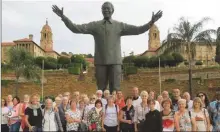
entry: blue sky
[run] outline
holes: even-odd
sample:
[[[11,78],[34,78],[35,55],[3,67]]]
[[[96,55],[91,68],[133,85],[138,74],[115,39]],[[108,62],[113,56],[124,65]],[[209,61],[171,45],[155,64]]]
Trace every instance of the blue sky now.
[[[40,41],[40,32],[48,17],[48,22],[52,29],[53,33],[54,50],[60,52],[71,52],[76,54],[81,53],[89,54],[90,53],[94,54],[94,41],[92,35],[84,35],[74,34],[68,30],[58,16],[52,12],[51,6],[55,4],[60,7],[64,7],[64,14],[70,18],[75,23],[80,24],[102,19],[101,6],[105,1],[101,0],[95,0],[77,1],[73,0],[39,1],[26,0],[24,1],[15,1],[3,0],[2,5],[2,41],[11,41],[27,37],[30,33],[34,35],[34,40],[38,45]],[[177,24],[180,17],[187,17],[190,21],[195,22],[199,20],[203,17],[209,17],[213,19],[204,27],[215,29],[220,26],[220,7],[219,9],[220,1],[218,0],[134,0],[110,0],[113,4],[115,8],[115,11],[113,15],[113,19],[135,25],[142,25],[150,21],[153,10],[155,12],[159,10],[163,10],[163,17],[155,24],[159,27],[161,41],[165,39],[167,34],[168,30],[172,31],[172,27]],[[127,56],[133,50],[135,55],[142,53],[148,49],[148,32],[137,36],[130,36],[122,37],[121,44],[122,50]]]

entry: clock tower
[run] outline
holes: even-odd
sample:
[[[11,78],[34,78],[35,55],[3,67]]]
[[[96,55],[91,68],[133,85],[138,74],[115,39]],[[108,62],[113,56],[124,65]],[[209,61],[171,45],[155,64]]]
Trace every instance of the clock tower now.
[[[43,27],[41,31],[41,32],[40,47],[44,49],[46,51],[53,51],[53,47],[52,32],[51,28],[48,24],[48,22],[46,19],[46,23]]]
[[[148,48],[148,50],[154,51],[160,47],[160,33],[157,26],[155,24],[150,28],[149,33]]]

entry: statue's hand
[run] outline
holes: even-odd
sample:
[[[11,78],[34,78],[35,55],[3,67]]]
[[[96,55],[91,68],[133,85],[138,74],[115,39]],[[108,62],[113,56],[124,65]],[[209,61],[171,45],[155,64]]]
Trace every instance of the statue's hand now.
[[[154,16],[154,12],[153,12],[151,21],[154,23],[155,22],[161,18],[163,13],[160,9]]]
[[[52,9],[54,13],[55,13],[60,17],[62,18],[63,16],[63,8],[60,10],[56,5],[52,5]]]

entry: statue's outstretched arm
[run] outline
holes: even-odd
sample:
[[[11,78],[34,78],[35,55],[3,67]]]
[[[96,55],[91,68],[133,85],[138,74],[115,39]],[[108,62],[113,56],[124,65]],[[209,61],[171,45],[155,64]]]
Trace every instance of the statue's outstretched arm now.
[[[154,23],[162,17],[162,11],[158,11],[154,16],[154,14],[153,12],[152,18],[148,23],[142,26],[138,26],[130,25],[125,23],[121,23],[122,25],[121,24],[122,29],[121,34],[122,36],[127,35],[138,35],[143,33],[149,30]]]
[[[90,34],[93,34],[93,29],[95,25],[95,23],[93,22],[91,22],[87,24],[75,24],[71,22],[72,21],[68,19],[63,13],[63,9],[64,8],[60,9],[55,5],[53,5],[52,8],[54,13],[58,15],[58,16],[62,18],[62,20],[65,24],[67,27],[68,28],[74,33]]]

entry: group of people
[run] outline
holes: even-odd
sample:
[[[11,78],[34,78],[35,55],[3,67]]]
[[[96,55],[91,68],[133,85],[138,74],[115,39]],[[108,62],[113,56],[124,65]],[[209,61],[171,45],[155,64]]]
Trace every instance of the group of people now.
[[[34,131],[32,132],[51,131],[71,132],[80,131],[98,131],[115,132],[119,131],[124,132],[145,132],[180,131],[220,131],[220,92],[216,92],[215,100],[210,103],[207,96],[204,92],[200,92],[191,100],[190,94],[186,92],[181,96],[180,90],[176,88],[173,89],[171,93],[164,91],[156,97],[156,93],[153,91],[142,91],[139,95],[139,89],[136,87],[132,87],[132,95],[125,98],[121,90],[116,91],[111,94],[108,90],[103,91],[99,90],[94,94],[89,96],[85,94],[81,94],[77,91],[72,94],[68,91],[63,94],[59,94],[53,101],[50,97],[45,97],[44,102],[40,102],[40,97],[38,94],[28,95],[24,95],[23,102],[17,97],[13,97],[9,94],[6,98],[2,98],[2,117],[1,128],[2,132]]]

